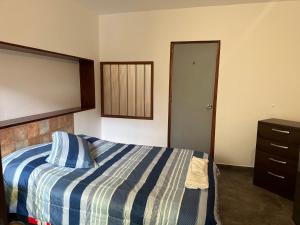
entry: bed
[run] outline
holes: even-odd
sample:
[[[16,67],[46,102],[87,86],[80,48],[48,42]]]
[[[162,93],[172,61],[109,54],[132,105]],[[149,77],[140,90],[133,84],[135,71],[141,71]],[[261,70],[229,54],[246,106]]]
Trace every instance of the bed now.
[[[217,212],[217,193],[216,166],[206,153],[184,149],[177,149],[115,143],[87,136],[83,136],[91,145],[91,154],[95,157],[98,167],[89,169],[78,169],[54,166],[45,161],[50,152],[52,143],[42,144],[25,148],[12,153],[2,159],[6,196],[10,214],[19,216],[29,221],[49,223],[53,225],[106,225],[117,225],[121,224],[136,225],[142,224],[191,225],[211,225],[220,224]],[[209,186],[207,190],[199,190],[185,188],[185,181],[190,161],[193,156],[200,158],[209,158],[208,170]]]

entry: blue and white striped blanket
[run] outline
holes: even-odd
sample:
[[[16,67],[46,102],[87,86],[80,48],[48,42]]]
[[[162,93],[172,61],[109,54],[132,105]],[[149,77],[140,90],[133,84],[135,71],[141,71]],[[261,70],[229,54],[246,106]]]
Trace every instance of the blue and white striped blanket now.
[[[9,205],[9,212],[18,214],[27,217],[32,217],[42,221],[49,222],[54,225],[106,225],[117,225],[121,224],[136,225],[144,224],[159,225],[163,224],[170,225],[176,224],[183,225],[212,225],[217,224],[216,203],[215,166],[212,159],[209,163],[209,189],[200,191],[185,188],[185,182],[190,161],[193,155],[202,158],[208,158],[207,154],[190,150],[165,148],[114,143],[85,136],[89,142],[93,143],[92,154],[99,166],[91,169],[81,169],[58,167],[45,162],[51,148],[51,143],[29,147],[15,152],[3,158],[3,169],[6,191],[6,195]]]

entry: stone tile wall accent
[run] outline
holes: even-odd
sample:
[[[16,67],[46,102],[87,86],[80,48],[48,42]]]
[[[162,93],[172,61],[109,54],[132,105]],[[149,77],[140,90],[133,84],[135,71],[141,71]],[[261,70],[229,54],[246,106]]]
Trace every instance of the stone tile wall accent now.
[[[65,131],[70,133],[74,133],[74,117],[73,113],[68,115],[62,116],[31,123],[13,127],[2,129],[0,129],[0,141],[1,153],[2,157],[19,149],[29,146],[37,144],[51,142],[52,140],[52,133],[59,130],[61,131]]]

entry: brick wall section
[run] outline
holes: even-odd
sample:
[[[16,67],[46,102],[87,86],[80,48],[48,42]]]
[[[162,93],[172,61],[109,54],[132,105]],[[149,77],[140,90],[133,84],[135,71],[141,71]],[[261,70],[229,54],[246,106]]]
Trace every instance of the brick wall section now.
[[[0,129],[0,144],[2,157],[19,149],[29,146],[37,144],[51,142],[52,136],[53,131],[65,131],[70,133],[74,133],[74,117],[72,113],[68,115],[62,116],[40,121],[36,122],[29,123],[24,125],[17,126],[4,129]]]

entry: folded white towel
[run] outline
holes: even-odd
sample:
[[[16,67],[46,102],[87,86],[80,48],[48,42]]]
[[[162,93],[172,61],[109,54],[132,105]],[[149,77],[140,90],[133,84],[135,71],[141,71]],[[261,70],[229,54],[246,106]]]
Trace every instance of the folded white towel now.
[[[209,187],[208,176],[208,159],[204,159],[198,158],[193,156],[189,166],[188,172],[186,180],[185,185],[186,188],[195,189],[206,189]]]

